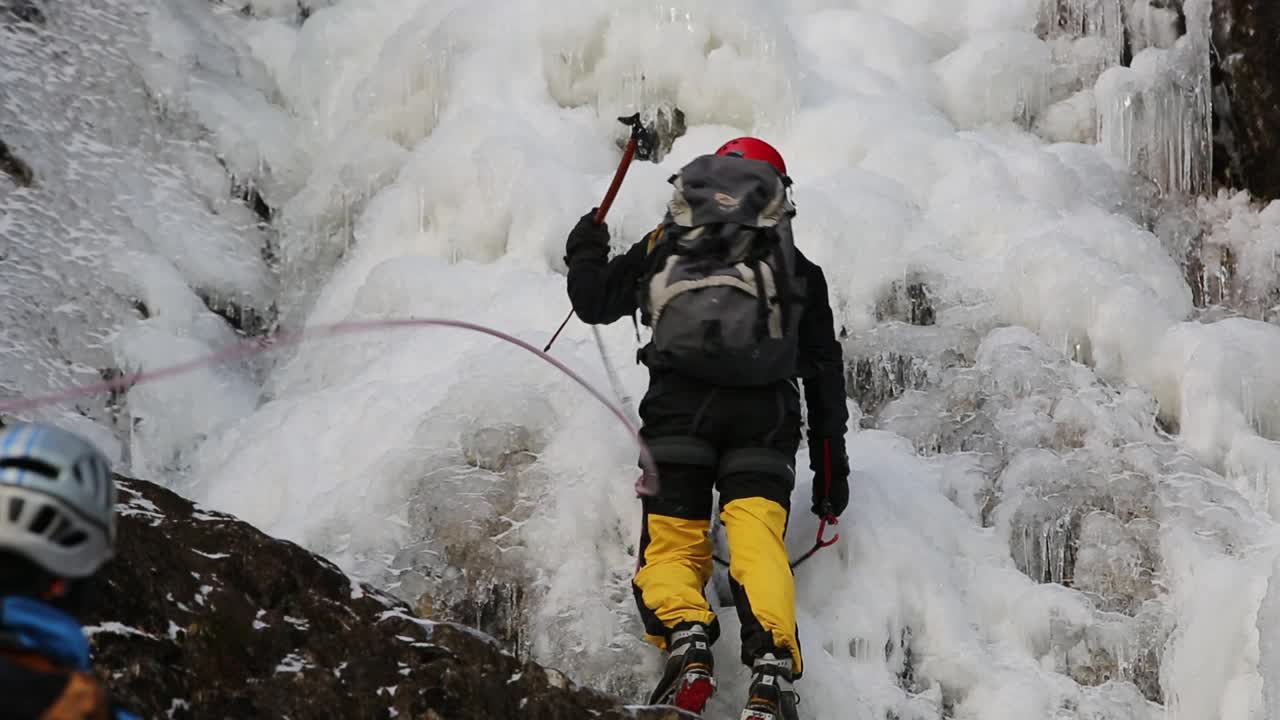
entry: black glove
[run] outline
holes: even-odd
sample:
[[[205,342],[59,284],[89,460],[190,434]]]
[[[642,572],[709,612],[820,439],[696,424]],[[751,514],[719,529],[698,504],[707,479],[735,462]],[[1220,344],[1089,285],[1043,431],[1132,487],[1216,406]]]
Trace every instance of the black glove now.
[[[569,265],[575,260],[594,256],[600,260],[607,259],[610,238],[607,223],[597,223],[593,220],[598,208],[594,208],[589,212],[582,216],[576,225],[569,234],[566,243],[565,264]]]
[[[849,463],[843,439],[820,438],[811,440],[809,447],[811,467],[814,473],[812,513],[820,517],[831,515],[838,518],[847,507],[849,500],[849,488],[848,483]],[[828,474],[828,458],[830,470]]]

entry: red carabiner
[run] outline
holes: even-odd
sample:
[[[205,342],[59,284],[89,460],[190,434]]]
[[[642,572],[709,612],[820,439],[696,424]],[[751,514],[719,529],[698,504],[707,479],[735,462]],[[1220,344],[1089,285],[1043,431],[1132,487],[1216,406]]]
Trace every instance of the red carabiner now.
[[[834,525],[838,524],[838,519],[832,515],[825,515],[821,520],[818,528],[816,540],[816,546],[824,548],[834,544],[839,540],[840,536],[838,533],[829,540],[824,540],[824,535],[827,525]]]

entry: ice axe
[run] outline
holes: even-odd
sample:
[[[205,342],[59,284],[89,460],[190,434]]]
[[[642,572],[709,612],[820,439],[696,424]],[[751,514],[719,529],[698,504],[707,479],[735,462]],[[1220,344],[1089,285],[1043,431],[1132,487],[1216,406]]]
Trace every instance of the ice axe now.
[[[596,224],[602,223],[619,189],[631,162],[637,154],[648,157],[652,152],[652,139],[641,122],[640,114],[637,112],[630,116],[617,118],[619,122],[630,128],[630,135],[618,167],[608,190],[593,219]]]
[[[631,132],[618,167],[606,194],[593,217],[593,223],[602,224],[614,200],[631,163],[640,148],[647,157],[652,151],[653,137],[645,130],[638,112],[630,116],[617,118],[619,122],[630,127]],[[574,314],[572,308],[566,317],[543,350],[547,353]]]

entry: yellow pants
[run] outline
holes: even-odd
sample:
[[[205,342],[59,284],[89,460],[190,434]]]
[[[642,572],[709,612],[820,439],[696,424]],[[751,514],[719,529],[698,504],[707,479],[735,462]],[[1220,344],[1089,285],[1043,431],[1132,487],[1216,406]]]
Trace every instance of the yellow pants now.
[[[720,517],[725,527],[730,553],[730,581],[743,629],[743,661],[749,664],[751,653],[769,646],[787,651],[793,657],[795,678],[802,673],[802,661],[795,616],[794,578],[789,563],[784,538],[788,518],[787,509],[774,500],[759,497],[730,499],[721,510]],[[713,572],[710,520],[681,518],[646,511],[639,566],[633,580],[637,601],[648,632],[646,639],[665,650],[665,632],[684,622],[699,622],[715,626],[715,615],[707,601],[704,590]]]

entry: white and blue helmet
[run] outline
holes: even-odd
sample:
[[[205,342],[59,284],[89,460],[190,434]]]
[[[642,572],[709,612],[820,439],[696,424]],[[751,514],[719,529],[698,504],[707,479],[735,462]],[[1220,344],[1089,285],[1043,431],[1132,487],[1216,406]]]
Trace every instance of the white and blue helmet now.
[[[0,548],[23,555],[52,574],[63,577],[78,578],[91,575],[112,556],[116,533],[115,503],[116,491],[106,457],[92,444],[80,436],[53,426],[40,424],[20,424],[0,431]]]

